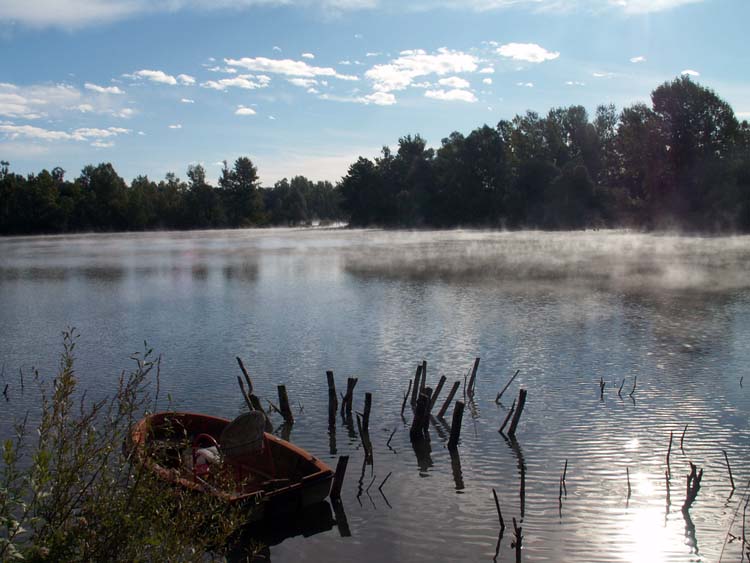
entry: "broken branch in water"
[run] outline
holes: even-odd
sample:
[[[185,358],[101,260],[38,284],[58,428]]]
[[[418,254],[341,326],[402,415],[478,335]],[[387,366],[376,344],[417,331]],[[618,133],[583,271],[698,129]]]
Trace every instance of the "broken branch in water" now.
[[[515,411],[516,404],[516,400],[514,399],[513,403],[504,420],[498,432],[503,433],[503,431],[508,422]]]
[[[495,401],[495,403],[499,403],[502,396],[513,381],[518,375],[520,373],[520,369],[518,369],[506,384],[502,390],[497,394]]]
[[[703,468],[699,472],[696,466],[690,461],[691,472],[687,475],[686,498],[682,508],[683,511],[687,511],[695,500],[700,489],[700,485],[703,474]]]
[[[734,482],[731,468],[727,454],[725,450],[722,450],[726,462],[730,480],[731,486],[733,491],[735,490],[735,486]]]

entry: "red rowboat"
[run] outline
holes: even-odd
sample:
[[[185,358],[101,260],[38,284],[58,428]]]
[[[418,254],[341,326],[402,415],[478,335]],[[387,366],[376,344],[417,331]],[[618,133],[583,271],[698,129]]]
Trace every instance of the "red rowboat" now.
[[[147,416],[136,424],[131,433],[132,444],[139,459],[143,463],[160,478],[190,490],[210,494],[229,503],[255,503],[263,509],[254,512],[258,517],[272,513],[292,511],[324,500],[330,492],[333,472],[329,466],[304,450],[271,434],[263,432],[264,416],[257,411],[240,415],[234,421],[202,414],[167,412]]]

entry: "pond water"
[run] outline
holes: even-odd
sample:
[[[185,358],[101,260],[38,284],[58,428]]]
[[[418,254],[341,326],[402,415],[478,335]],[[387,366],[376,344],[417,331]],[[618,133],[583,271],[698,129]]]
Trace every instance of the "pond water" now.
[[[73,325],[81,335],[76,351],[78,375],[92,394],[107,392],[145,341],[162,355],[161,393],[176,408],[232,417],[244,407],[236,382],[235,356],[242,356],[261,397],[276,400],[276,384],[286,384],[296,417],[290,439],[334,466],[339,455],[351,456],[342,497],[350,536],[337,525],[320,525],[270,547],[272,561],[516,561],[511,520],[515,517],[523,528],[522,561],[677,562],[740,560],[740,544],[726,534],[742,534],[744,496],[750,474],[748,419],[750,372],[750,237],[703,238],[601,231],[584,233],[404,232],[341,230],[245,230],[11,238],[0,240],[0,357],[10,398],[0,411],[3,434],[16,416],[36,407],[32,392],[21,393],[19,371],[52,374],[58,364],[62,330]],[[419,361],[427,360],[428,386],[445,374],[448,381],[438,404],[454,381],[461,381],[479,356],[475,397],[467,404],[457,456],[446,448],[450,415],[430,424],[430,442],[414,449],[409,439],[410,407],[401,419],[401,399]],[[358,376],[354,410],[362,410],[365,391],[374,394],[369,436],[374,447],[373,466],[366,466],[356,426],[347,427],[340,418],[328,432],[326,371],[333,369],[340,392],[349,376]],[[515,442],[507,441],[497,430],[521,387],[529,392]],[[687,517],[681,512],[690,460],[705,471],[701,489]],[[508,528],[501,539],[492,489],[496,490]],[[497,405],[494,398],[516,369],[521,372]],[[737,488],[732,492],[722,449],[730,460]],[[670,459],[671,479],[665,477],[670,432],[675,433]],[[566,492],[560,495],[560,478],[567,459]]]

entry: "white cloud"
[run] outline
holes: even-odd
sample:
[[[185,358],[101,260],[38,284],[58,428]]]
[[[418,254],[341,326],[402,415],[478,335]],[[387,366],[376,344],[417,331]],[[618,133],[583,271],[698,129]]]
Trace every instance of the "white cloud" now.
[[[167,126],[169,127],[167,128],[172,129],[182,129],[182,125],[180,124],[171,124]]]
[[[631,63],[635,63],[635,64],[644,62],[646,61],[646,57],[642,56],[636,56],[629,59]]]
[[[516,85],[522,87],[532,88],[534,87],[534,83],[530,82],[517,82]]]
[[[376,92],[363,96],[361,99],[363,103],[370,103],[383,106],[393,105],[396,103],[396,99],[394,95],[390,93],[382,92]]]
[[[213,66],[207,67],[207,70],[211,72],[225,73],[230,74],[236,74],[237,70],[233,68],[227,67],[223,67],[216,65],[218,66]]]
[[[493,67],[489,66],[481,69],[479,71],[480,74],[493,74],[495,73],[495,69]]]
[[[181,98],[181,103],[192,104],[193,104],[196,102],[192,99],[186,98]]]
[[[615,73],[609,72],[594,72],[593,71],[592,76],[596,78],[613,78],[615,75]]]
[[[17,125],[10,123],[0,123],[0,133],[11,139],[24,138],[48,141],[87,141],[114,137],[132,132],[128,129],[111,127],[105,129],[97,128],[80,128],[76,129],[71,132],[56,130],[52,130],[28,125]]]
[[[276,52],[280,52],[283,50],[278,46],[274,46],[273,45],[272,50]]]
[[[45,118],[60,118],[69,112],[107,114],[121,117],[122,105],[125,101],[123,96],[102,96],[96,88],[104,88],[92,84],[83,92],[72,86],[65,84],[19,86],[7,83],[0,83],[0,116],[10,118],[36,119]],[[97,86],[93,90],[90,86]]]
[[[576,81],[566,81],[565,84],[569,86],[585,86],[585,84],[584,82]]]
[[[367,52],[365,55],[365,57],[376,57],[381,55],[383,53],[379,52]]]
[[[376,91],[387,92],[402,90],[410,86],[416,78],[436,74],[440,76],[451,74],[477,71],[478,61],[476,56],[458,51],[453,51],[446,48],[442,48],[432,55],[423,50],[416,50],[402,51],[398,57],[385,64],[376,65],[364,73],[366,77],[373,82],[373,87]]]
[[[627,14],[640,14],[658,12],[670,10],[684,5],[700,3],[704,0],[609,0],[610,5],[621,9]]]
[[[454,77],[443,78],[438,80],[438,85],[444,86],[455,89],[466,89],[470,87],[470,83],[466,80],[459,77],[453,76]]]
[[[690,69],[686,69],[682,71],[681,70],[681,75],[685,76],[685,75],[693,77],[699,77],[700,73],[697,71]]]
[[[125,118],[129,118],[136,114],[136,110],[129,108],[124,108],[119,110],[113,110],[109,113],[116,117]]]
[[[175,77],[160,70],[141,69],[130,74],[123,75],[128,78],[139,79],[145,79],[157,83],[171,85],[175,85],[178,83]]]
[[[84,85],[85,89],[93,91],[99,93],[121,95],[125,93],[119,87],[115,86],[105,87],[90,83],[86,82]]]
[[[314,59],[315,57],[316,56],[312,53],[307,52],[300,54],[301,58],[310,59]]]
[[[460,101],[472,103],[476,102],[477,100],[476,96],[470,91],[458,89],[446,90],[439,89],[441,90],[427,90],[425,93],[425,97],[445,101]]]
[[[492,78],[485,78],[482,80],[483,84],[488,85],[492,85],[493,81]]]
[[[235,77],[222,79],[217,81],[208,81],[201,83],[201,87],[222,91],[228,88],[237,88],[251,90],[263,88],[267,87],[271,81],[270,77],[263,75],[242,74]]]
[[[112,141],[104,141],[98,140],[91,143],[92,148],[93,147],[100,148],[110,148],[114,146],[114,142]]]
[[[746,119],[750,118],[750,111],[739,111],[735,113],[736,117],[740,119]]]
[[[296,86],[305,88],[309,88],[318,84],[318,80],[311,78],[291,78],[287,81]]]
[[[186,85],[192,85],[196,83],[195,78],[189,75],[185,74],[178,74],[177,79],[181,84]]]
[[[289,59],[271,59],[263,57],[246,57],[239,59],[223,59],[228,66],[244,68],[248,70],[295,77],[310,78],[321,76],[328,76],[337,78],[341,80],[347,80],[356,81],[359,77],[348,75],[343,75],[338,73],[335,69],[328,67],[320,67],[312,66],[302,61],[296,61]]]
[[[561,53],[549,51],[535,43],[508,43],[497,48],[497,53],[506,58],[533,63],[540,63],[545,61],[557,59]]]
[[[234,113],[235,113],[235,115],[243,116],[247,116],[256,115],[256,111],[254,109],[241,105],[239,105]]]
[[[269,115],[268,118],[270,120],[276,120],[276,117],[272,115]]]

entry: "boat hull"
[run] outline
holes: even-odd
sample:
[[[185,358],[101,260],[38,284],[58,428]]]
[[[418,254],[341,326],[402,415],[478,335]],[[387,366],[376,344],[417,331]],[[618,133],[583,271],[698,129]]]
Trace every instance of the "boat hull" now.
[[[188,471],[180,464],[178,452],[186,444],[191,444],[195,437],[201,434],[207,434],[217,439],[230,421],[219,417],[185,412],[169,412],[150,415],[139,421],[130,434],[131,444],[138,459],[161,479],[186,489],[215,496],[228,503],[251,507],[254,518],[286,514],[323,501],[329,494],[334,473],[328,465],[297,446],[270,434],[264,433],[264,455],[259,455],[257,463],[252,461],[232,468],[239,478],[252,473],[263,463],[264,479],[255,479],[253,484],[237,488],[216,486]]]

